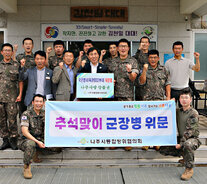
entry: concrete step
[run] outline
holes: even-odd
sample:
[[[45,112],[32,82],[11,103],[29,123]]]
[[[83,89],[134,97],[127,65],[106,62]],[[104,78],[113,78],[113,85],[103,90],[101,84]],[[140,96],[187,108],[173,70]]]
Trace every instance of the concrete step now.
[[[200,131],[199,140],[201,141],[202,145],[207,145],[207,130],[205,129],[201,129]],[[207,122],[206,121],[206,123],[207,123]]]
[[[41,166],[46,165],[58,167],[59,166],[70,167],[74,167],[82,165],[83,167],[87,167],[92,166],[90,167],[115,166],[126,165],[145,166],[161,167],[164,166],[180,166],[177,162],[179,158],[168,156],[164,156],[159,153],[153,149],[149,149],[148,151],[143,151],[140,146],[139,148],[134,148],[130,151],[125,151],[122,147],[115,150],[111,150],[107,148],[104,150],[99,150],[95,148],[91,150],[86,150],[83,148],[64,148],[63,152],[58,154],[41,155],[40,158],[43,158],[44,162],[36,166]],[[0,167],[5,166],[9,166],[22,165],[23,152],[19,150],[6,149],[6,150],[0,152]],[[207,165],[207,130],[203,128],[200,132],[200,139],[202,143],[199,149],[195,151],[196,165]],[[2,140],[0,138],[0,145]]]
[[[183,166],[178,163],[179,157],[164,156],[159,153],[153,149],[149,149],[148,151],[144,151],[139,148],[135,148],[130,151],[126,151],[120,148],[115,150],[108,150],[110,149],[100,150],[97,149],[87,150],[75,148],[65,148],[62,153],[56,154],[44,155],[40,155],[40,158],[42,158],[43,162],[38,164],[34,163],[32,165],[39,167],[53,167],[57,168],[62,167],[70,167],[74,168],[83,167],[130,167],[176,167]],[[19,150],[6,149],[6,150],[0,152],[0,167],[17,167],[23,165],[23,152]],[[195,152],[195,162],[196,166],[207,166],[207,146],[203,145]]]
[[[61,160],[45,159],[40,163],[32,163],[33,167],[40,167],[57,168],[61,167],[72,168],[82,168],[97,167],[101,168],[108,167],[156,167],[179,167],[184,166],[177,161],[181,158],[175,157],[171,158],[155,159],[116,159],[110,160],[112,159],[101,160],[97,159],[93,160]],[[7,159],[3,160],[0,160],[0,167],[16,167],[23,166],[23,160],[21,159],[13,159],[5,160]],[[199,166],[206,167],[207,165],[207,160],[202,158],[196,158],[195,161],[195,166]]]
[[[107,148],[104,150],[99,150],[95,148],[91,150],[86,150],[82,148],[64,148],[64,149],[61,153],[57,154],[40,155],[40,157],[45,159],[64,160],[103,160],[112,159],[110,160],[117,159],[160,159],[173,158],[170,156],[164,156],[159,153],[160,152],[153,150],[155,149],[150,149],[147,151],[141,150],[141,148],[134,148],[130,151],[126,151],[122,148],[114,149],[116,150],[111,150]],[[7,149],[3,151],[0,151],[0,160],[7,159],[22,159],[23,157],[23,152],[20,150],[15,150]],[[205,145],[201,145],[199,149],[195,151],[195,157],[198,158],[206,158],[207,161],[207,159],[206,154],[207,156],[207,146]]]

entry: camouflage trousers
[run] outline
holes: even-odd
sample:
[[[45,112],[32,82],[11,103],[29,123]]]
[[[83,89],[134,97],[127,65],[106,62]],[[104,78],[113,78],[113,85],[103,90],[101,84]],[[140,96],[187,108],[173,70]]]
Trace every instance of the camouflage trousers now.
[[[18,146],[20,150],[22,150],[24,153],[23,163],[29,165],[27,164],[31,164],[32,162],[33,157],[36,152],[36,151],[40,152],[45,155],[48,154],[56,153],[60,153],[62,150],[62,148],[39,148],[37,144],[33,141],[28,139],[26,139],[22,141],[21,140]]]
[[[173,146],[169,146],[163,147],[160,148],[160,153],[164,155],[179,156],[183,156],[184,162],[185,167],[188,168],[193,168],[194,166],[194,152],[200,145],[201,144],[199,140],[194,138],[189,138],[191,139],[186,140],[181,148],[182,149],[177,149]]]
[[[0,134],[2,138],[16,137],[18,136],[17,119],[17,105],[14,101],[14,103],[1,103],[0,101]]]

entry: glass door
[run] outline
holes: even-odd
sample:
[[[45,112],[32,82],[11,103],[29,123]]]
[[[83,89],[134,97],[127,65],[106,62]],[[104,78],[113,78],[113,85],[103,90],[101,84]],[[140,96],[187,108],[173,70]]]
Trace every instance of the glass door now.
[[[194,72],[194,80],[203,80],[207,79],[207,30],[206,32],[198,33],[200,32],[196,33],[195,31],[195,42],[194,40],[195,47],[195,51],[200,53],[200,71],[198,72]]]

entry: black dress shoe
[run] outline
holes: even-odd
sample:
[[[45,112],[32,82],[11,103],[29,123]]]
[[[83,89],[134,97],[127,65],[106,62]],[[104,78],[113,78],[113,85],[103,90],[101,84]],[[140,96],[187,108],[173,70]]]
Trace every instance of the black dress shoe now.
[[[17,150],[18,149],[17,144],[17,138],[16,137],[12,137],[11,139],[10,137],[10,146],[12,149],[13,150]]]
[[[3,138],[3,142],[1,146],[0,145],[0,150],[5,150],[6,148],[10,148],[9,139],[7,138]]]

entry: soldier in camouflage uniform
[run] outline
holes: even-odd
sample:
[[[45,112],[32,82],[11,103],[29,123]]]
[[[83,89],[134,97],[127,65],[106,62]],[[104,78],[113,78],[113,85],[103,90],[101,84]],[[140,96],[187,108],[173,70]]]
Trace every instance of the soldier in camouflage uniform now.
[[[148,37],[144,36],[140,39],[140,44],[139,48],[133,57],[137,60],[138,66],[138,70],[141,71],[142,71],[144,64],[148,64],[148,54],[150,43],[150,39]],[[137,101],[141,101],[142,99],[141,95],[142,91],[141,93],[142,86],[138,85],[135,85],[135,100]]]
[[[54,52],[55,50],[55,55],[53,56],[51,56],[48,58],[49,55],[52,50],[51,46],[50,48],[49,46],[46,50],[46,54],[48,59],[47,58],[48,62],[48,66],[51,70],[55,70],[53,69],[57,66],[59,66],[59,63],[63,62],[63,58],[64,46],[64,42],[61,40],[56,40],[53,44]]]
[[[32,39],[27,37],[28,38],[25,38],[22,42],[22,47],[23,47],[25,52],[23,53],[18,54],[16,57],[16,59],[19,63],[20,65],[21,63],[20,61],[23,59],[25,59],[25,70],[33,67],[36,66],[34,59],[34,55],[32,51],[34,46],[33,40]],[[17,46],[16,44],[14,47],[15,48],[15,52],[16,52],[18,47]]]
[[[177,124],[179,136],[178,137],[178,144],[174,147],[161,147],[160,152],[162,154],[166,155],[179,156],[183,156],[183,159],[179,160],[179,162],[184,164],[186,169],[185,170],[181,177],[182,180],[188,180],[193,176],[194,158],[194,151],[202,144],[199,140],[199,115],[197,111],[193,108],[191,106],[192,97],[191,94],[191,90],[188,88],[184,88],[186,89],[183,89],[180,95],[179,100],[181,104],[181,108],[177,110]]]
[[[117,45],[116,43],[111,43],[109,46],[109,51],[110,57],[109,57],[105,59],[104,59],[103,64],[106,65],[109,70],[110,70],[110,69],[112,66],[112,62],[114,58],[118,57],[118,52],[117,48],[118,50]],[[100,58],[103,58],[103,56],[102,57],[102,53],[104,53],[103,55],[106,55],[105,54],[103,51],[104,50],[102,50]]]
[[[0,150],[3,150],[9,147],[13,149],[17,149],[17,141],[18,131],[16,119],[17,113],[17,106],[16,102],[21,101],[23,83],[21,82],[22,85],[20,85],[19,78],[19,71],[18,73],[19,66],[18,62],[12,60],[13,48],[11,44],[7,43],[3,44],[1,50],[1,54],[3,55],[3,59],[0,63],[0,130],[1,136],[3,139],[3,144],[0,146]],[[17,96],[18,92],[18,82],[20,86],[20,91],[19,96]]]
[[[81,51],[80,50],[79,55],[74,61],[74,66],[75,64],[76,68],[80,68],[80,67],[82,63],[82,61],[86,61],[86,63],[90,63],[90,61],[87,55],[87,53],[89,49],[89,48],[94,47],[94,45],[92,41],[90,40],[85,40],[83,44],[83,51]]]
[[[148,53],[148,57],[149,67],[148,64],[144,64],[141,76],[136,80],[136,83],[141,86],[140,91],[141,100],[146,101],[155,101],[164,100],[166,96],[166,100],[170,100],[170,87],[169,76],[167,71],[164,67],[164,66],[159,65],[159,52],[156,50],[150,50]],[[150,146],[143,146],[142,149],[144,150],[148,150]],[[155,150],[159,150],[160,146],[155,146]]]
[[[120,101],[133,101],[134,99],[134,82],[133,82],[136,78],[138,73],[138,69],[137,63],[135,59],[129,56],[129,54],[128,54],[130,49],[128,40],[124,39],[120,39],[118,43],[118,47],[119,57],[113,59],[111,65],[109,69],[109,72],[114,73],[115,86],[114,93],[115,99],[113,100]],[[125,151],[129,151],[133,148],[129,147],[125,147]]]
[[[18,142],[18,145],[21,150],[24,151],[24,156],[23,160],[24,164],[24,171],[23,173],[25,178],[32,178],[31,167],[32,158],[34,162],[41,162],[37,155],[37,151],[43,151],[60,152],[62,148],[45,148],[44,141],[44,136],[45,116],[45,111],[42,109],[44,104],[44,98],[41,94],[36,94],[33,98],[32,102],[33,106],[23,113],[21,119],[21,130],[22,132],[21,137]]]
[[[167,101],[168,100],[170,100],[170,85],[169,76],[167,71],[163,65],[162,67],[159,63],[159,52],[156,50],[150,50],[148,53],[148,59],[149,65],[145,63],[141,75],[136,82],[140,85],[142,86],[141,91],[141,100],[145,101],[149,101],[164,100],[166,96]]]
[[[112,65],[109,69],[110,73],[114,73],[115,85],[115,100],[120,101],[133,101],[134,99],[134,85],[133,81],[136,79],[138,72],[138,68],[136,60],[128,55],[129,49],[130,49],[128,40],[124,39],[120,39],[118,45],[118,51],[120,56],[112,60]]]
[[[23,59],[25,63],[24,67],[25,73],[27,69],[32,68],[35,66],[36,66],[34,59],[34,55],[32,51],[34,46],[33,39],[32,39],[28,37],[22,41],[22,47],[23,47],[25,52],[23,53],[21,53],[16,56],[16,60],[21,64],[21,62]],[[28,82],[27,79],[24,83],[23,89],[22,98],[21,102],[19,102],[19,115],[21,118],[21,114],[28,108],[24,105],[24,100],[26,93],[26,91]],[[14,45],[14,52],[16,53],[18,46],[16,45]],[[15,57],[15,54],[14,55]]]

